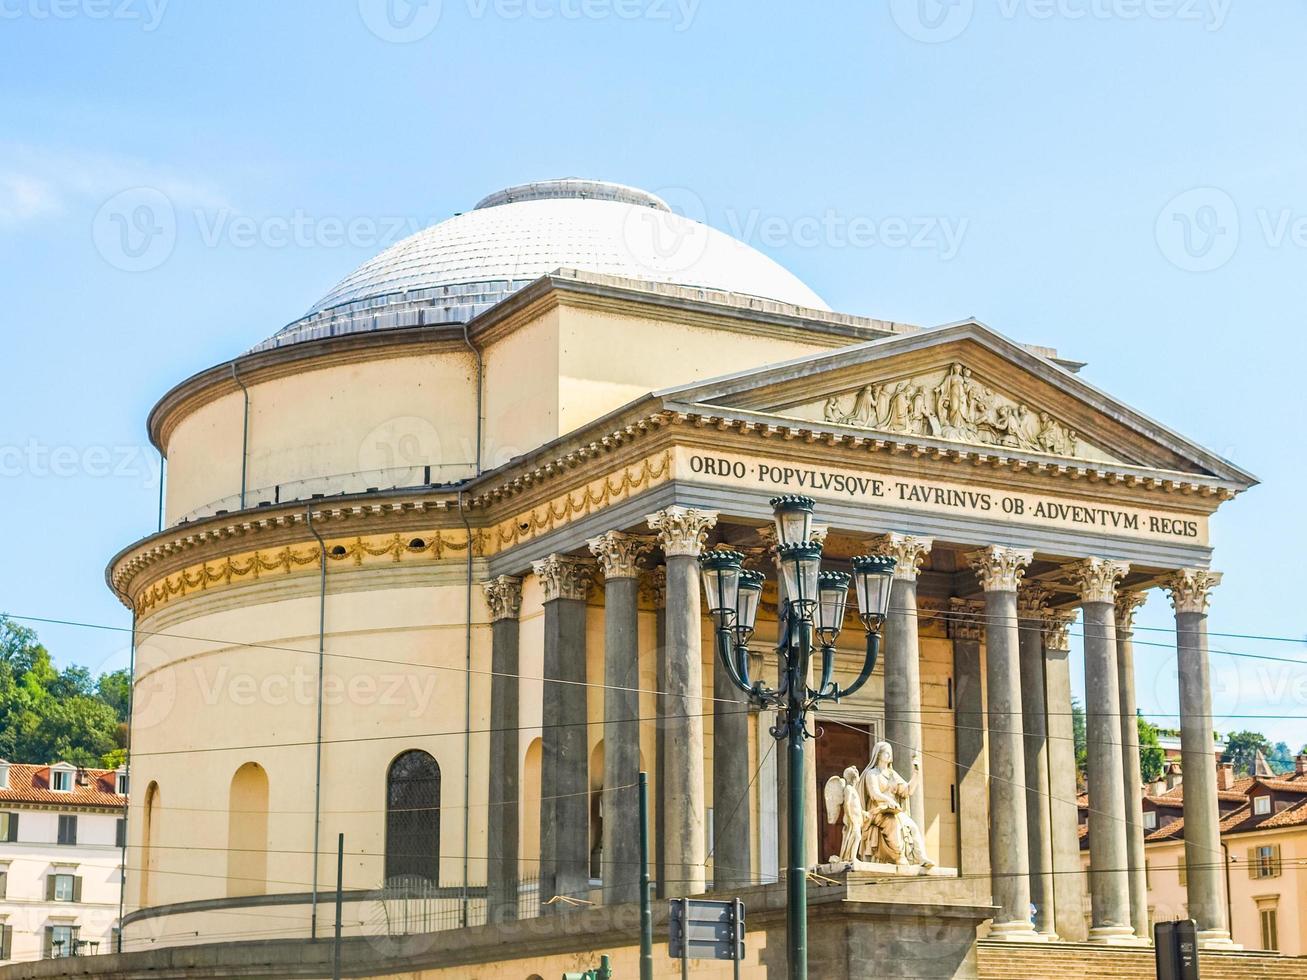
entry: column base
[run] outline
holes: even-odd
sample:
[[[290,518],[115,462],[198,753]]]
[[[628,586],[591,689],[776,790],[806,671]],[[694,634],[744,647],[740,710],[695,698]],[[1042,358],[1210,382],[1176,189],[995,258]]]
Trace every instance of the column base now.
[[[1204,930],[1197,933],[1199,948],[1217,950],[1238,951],[1244,948],[1241,944],[1234,943],[1229,932],[1225,930]]]
[[[1137,936],[1129,926],[1122,925],[1091,926],[1088,938],[1088,943],[1103,945],[1138,946],[1148,946],[1148,941]]]
[[[993,922],[987,939],[1002,941],[1030,943],[1038,943],[1049,942],[1050,936],[1036,932],[1030,922],[1021,920],[1005,923]]]

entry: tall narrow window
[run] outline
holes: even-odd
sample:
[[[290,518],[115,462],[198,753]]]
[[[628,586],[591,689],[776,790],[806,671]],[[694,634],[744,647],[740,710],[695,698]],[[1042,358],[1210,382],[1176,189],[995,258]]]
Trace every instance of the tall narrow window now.
[[[78,820],[77,815],[70,815],[62,814],[58,816],[57,843],[61,845],[77,845],[77,829]]]
[[[248,762],[240,767],[232,778],[229,795],[228,872],[228,893],[230,897],[264,894],[266,890],[268,841],[268,806],[269,784],[266,772],[258,763]]]
[[[388,881],[399,878],[416,877],[437,884],[439,877],[441,776],[439,767],[434,758],[421,750],[403,752],[393,760],[387,773],[387,813],[385,855],[385,874]]]
[[[1260,914],[1262,949],[1269,951],[1278,951],[1278,912],[1276,908],[1261,908]]]

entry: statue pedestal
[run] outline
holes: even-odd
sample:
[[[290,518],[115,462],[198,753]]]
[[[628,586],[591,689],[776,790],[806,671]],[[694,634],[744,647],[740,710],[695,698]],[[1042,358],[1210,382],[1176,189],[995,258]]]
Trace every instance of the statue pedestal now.
[[[892,876],[899,877],[931,877],[954,878],[959,877],[958,869],[935,866],[929,868],[913,865],[902,865],[856,860],[852,862],[836,861],[818,865],[812,869],[813,873],[830,877],[848,874],[850,881],[858,881],[876,877]]]

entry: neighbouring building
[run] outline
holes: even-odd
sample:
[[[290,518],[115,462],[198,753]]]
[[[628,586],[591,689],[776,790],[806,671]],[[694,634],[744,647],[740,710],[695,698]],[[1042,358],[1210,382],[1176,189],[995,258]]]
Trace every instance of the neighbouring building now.
[[[868,976],[908,948],[919,976],[974,977],[976,937],[1137,944],[1148,937],[1140,802],[1121,788],[1139,785],[1131,615],[1151,593],[1175,608],[1186,804],[1188,903],[1208,949],[1230,944],[1223,894],[1205,621],[1215,585],[1209,522],[1222,505],[1257,482],[1249,473],[1092,385],[1072,356],[1014,340],[973,318],[930,329],[832,311],[810,287],[749,246],[675,214],[656,194],[609,183],[564,179],[508,188],[368,260],[300,317],[248,351],[179,383],[150,412],[149,435],[168,462],[161,528],[113,557],[106,576],[137,622],[125,948],[167,948],[247,937],[303,943],[330,930],[338,834],[344,834],[345,935],[371,944],[370,970],[416,949],[395,935],[422,931],[429,978],[468,976],[441,963],[484,963],[484,977],[555,976],[585,950],[613,949],[616,968],[633,971],[625,905],[636,896],[637,771],[650,772],[656,877],[663,897],[748,894],[755,932],[749,968],[766,977],[783,947],[773,883],[788,861],[779,834],[786,792],[770,715],[746,705],[715,664],[696,557],[729,546],[768,576],[756,650],[774,640],[778,605],[769,498],[790,492],[813,496],[828,569],[869,551],[898,559],[882,664],[860,694],[822,711],[806,784],[811,865],[838,848],[816,811],[817,787],[888,739],[903,770],[917,754],[926,777],[909,805],[938,864],[960,873],[882,882],[849,875],[813,892],[813,975]],[[1093,838],[1088,923],[1079,855],[1068,650],[1072,631],[1084,634]],[[860,662],[861,629],[852,615],[833,655],[837,678]]]
[[[126,771],[81,768],[62,762],[45,765],[0,762],[0,961],[6,962],[106,952],[113,948],[119,913],[127,796]]]

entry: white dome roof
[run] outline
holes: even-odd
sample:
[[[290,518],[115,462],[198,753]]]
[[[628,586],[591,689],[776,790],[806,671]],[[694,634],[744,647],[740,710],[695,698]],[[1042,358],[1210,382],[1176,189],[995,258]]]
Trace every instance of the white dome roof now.
[[[595,181],[568,179],[531,183],[497,192],[479,202],[475,209],[430,227],[390,247],[355,270],[310,309],[308,313],[255,349],[274,347],[319,337],[419,322],[403,314],[380,324],[376,316],[418,304],[423,310],[420,322],[464,322],[541,276],[562,268],[733,292],[820,310],[829,309],[811,289],[773,260],[745,244],[706,225],[675,214],[662,199],[639,189]]]

